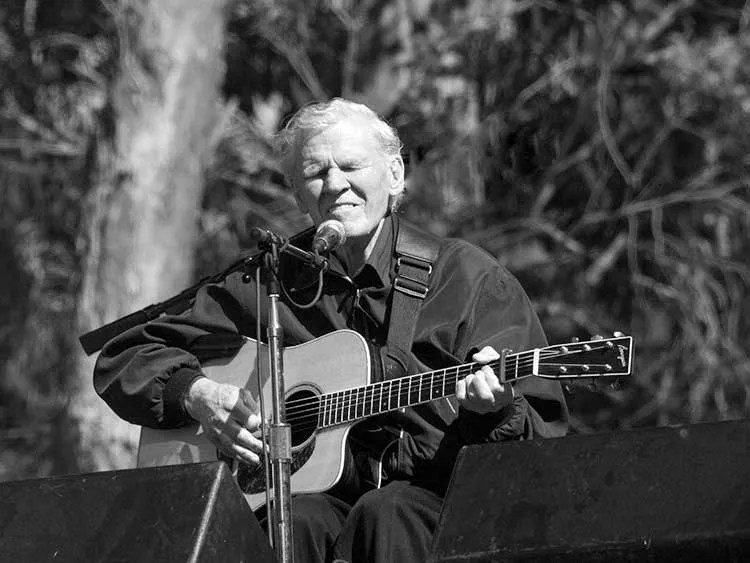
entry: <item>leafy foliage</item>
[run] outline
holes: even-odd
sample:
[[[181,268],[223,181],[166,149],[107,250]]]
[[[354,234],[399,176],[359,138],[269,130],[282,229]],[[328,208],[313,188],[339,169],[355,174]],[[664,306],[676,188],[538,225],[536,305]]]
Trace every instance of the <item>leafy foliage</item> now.
[[[93,132],[106,104],[106,68],[112,48],[101,25],[103,14],[97,2],[78,0],[71,2],[8,2],[0,10],[0,73],[6,79],[0,86],[0,179],[1,194],[0,227],[7,252],[3,252],[3,338],[1,344],[0,410],[4,422],[1,435],[0,477],[46,475],[55,470],[55,420],[65,406],[65,389],[71,366],[69,352],[76,336],[71,330],[75,316],[76,295],[80,278],[80,228],[83,196],[88,184],[87,155]]]
[[[235,0],[228,30],[226,96],[234,104],[213,162],[207,171],[197,278],[220,270],[253,245],[248,228],[259,225],[288,235],[309,224],[296,209],[271,153],[271,139],[287,114],[308,101],[339,94],[368,103],[401,131],[409,166],[406,214],[434,231],[470,239],[497,256],[520,278],[538,309],[551,342],[621,330],[636,336],[636,372],[622,391],[581,391],[569,397],[579,431],[737,418],[748,414],[749,328],[750,134],[745,126],[750,112],[748,7],[740,2],[658,1],[654,0],[556,3],[539,0],[465,1]],[[14,0],[0,8],[0,94],[0,173],[3,276],[0,405],[3,421],[0,478],[54,473],[54,418],[65,405],[66,363],[76,335],[71,333],[83,252],[83,198],[95,172],[88,157],[98,134],[112,134],[108,105],[118,46],[111,16],[100,3],[87,0],[38,2]]]

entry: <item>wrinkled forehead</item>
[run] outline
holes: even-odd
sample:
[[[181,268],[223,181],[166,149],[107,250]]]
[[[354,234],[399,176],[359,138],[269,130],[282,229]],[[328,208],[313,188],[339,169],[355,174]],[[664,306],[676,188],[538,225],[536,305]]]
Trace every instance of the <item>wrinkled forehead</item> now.
[[[346,151],[370,151],[383,154],[384,150],[373,125],[373,120],[363,116],[346,116],[332,122],[305,129],[300,129],[297,136],[296,149],[297,154],[303,157],[309,156],[322,148],[329,149],[336,149]]]

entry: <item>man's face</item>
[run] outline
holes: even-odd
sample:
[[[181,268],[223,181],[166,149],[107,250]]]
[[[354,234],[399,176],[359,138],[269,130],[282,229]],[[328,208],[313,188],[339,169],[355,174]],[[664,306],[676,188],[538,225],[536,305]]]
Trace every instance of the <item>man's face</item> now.
[[[364,118],[354,117],[345,119],[304,139],[299,148],[295,168],[295,196],[301,210],[309,214],[316,225],[328,219],[339,220],[344,226],[349,240],[367,240],[375,231],[380,221],[387,214],[390,196],[400,193],[403,189],[403,163],[400,157],[390,157],[385,155],[373,132],[369,122]]]

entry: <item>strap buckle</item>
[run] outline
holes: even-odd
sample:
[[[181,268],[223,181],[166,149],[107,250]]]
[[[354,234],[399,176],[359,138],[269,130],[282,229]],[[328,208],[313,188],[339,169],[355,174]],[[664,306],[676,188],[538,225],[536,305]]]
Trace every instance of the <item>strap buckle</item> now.
[[[429,288],[423,284],[413,283],[409,283],[413,280],[402,280],[399,278],[394,279],[394,290],[398,290],[407,295],[421,299],[425,299]]]
[[[429,278],[432,272],[432,265],[429,263],[411,256],[405,255],[397,257],[396,270],[396,277],[394,281],[394,289],[402,292],[407,295],[421,299],[425,298],[429,290],[428,283]],[[409,268],[414,269],[409,272]]]

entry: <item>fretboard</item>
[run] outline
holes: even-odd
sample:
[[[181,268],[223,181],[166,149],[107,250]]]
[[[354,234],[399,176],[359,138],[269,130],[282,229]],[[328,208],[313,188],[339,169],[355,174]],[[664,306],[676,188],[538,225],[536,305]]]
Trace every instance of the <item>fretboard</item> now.
[[[471,363],[384,381],[359,387],[321,395],[318,419],[318,428],[327,427],[351,422],[384,413],[448,397],[455,394],[457,381],[478,370],[483,365],[478,363]],[[532,375],[537,351],[533,350],[505,356],[505,380],[509,382]],[[487,363],[498,375],[501,360]]]

